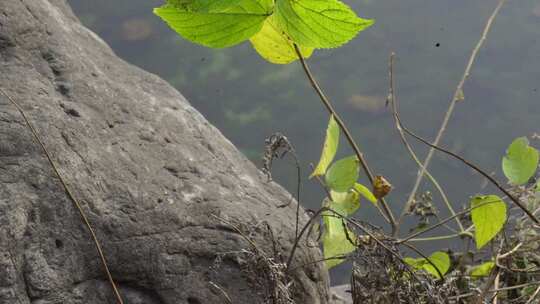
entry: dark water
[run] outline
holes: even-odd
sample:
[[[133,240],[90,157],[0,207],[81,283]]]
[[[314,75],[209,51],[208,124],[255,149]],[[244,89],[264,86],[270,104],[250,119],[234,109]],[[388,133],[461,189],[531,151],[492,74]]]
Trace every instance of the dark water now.
[[[412,129],[429,139],[434,137],[473,47],[479,38],[485,22],[497,4],[497,0],[361,0],[347,1],[360,16],[377,19],[376,24],[340,49],[318,51],[309,61],[317,77],[350,128],[374,171],[387,177],[396,188],[387,199],[397,213],[414,183],[416,167],[402,146],[393,125],[391,114],[384,106],[388,88],[387,63],[390,51],[397,52],[396,87],[404,122]],[[124,0],[69,0],[76,13],[84,23],[108,42],[118,55],[130,62],[164,78],[181,91],[197,109],[251,159],[259,165],[265,138],[277,130],[284,133],[294,145],[301,159],[304,179],[308,174],[308,164],[318,162],[328,116],[307,82],[298,64],[285,66],[269,64],[259,58],[247,43],[226,50],[210,50],[181,39],[152,14],[152,8],[160,5],[162,1]],[[443,145],[473,161],[503,180],[499,164],[506,147],[515,137],[540,133],[540,4],[537,0],[509,0],[502,9],[480,54],[464,90],[466,101],[458,105],[443,141]],[[460,208],[471,195],[493,191],[484,185],[483,179],[453,160],[443,156],[437,156],[431,166],[432,173],[444,187],[456,208]],[[318,208],[324,195],[315,182],[303,181],[302,204],[310,208]],[[284,161],[275,168],[274,177],[293,192],[296,186],[295,169],[290,161]],[[365,202],[359,213],[360,218],[373,220],[377,216],[374,208]],[[423,156],[427,149],[415,144],[416,151]],[[336,275],[337,283],[345,279],[343,275]],[[436,246],[454,246],[458,245],[441,243]],[[422,190],[433,190],[426,183]],[[433,199],[440,206],[439,196]],[[538,139],[532,143],[540,146]]]

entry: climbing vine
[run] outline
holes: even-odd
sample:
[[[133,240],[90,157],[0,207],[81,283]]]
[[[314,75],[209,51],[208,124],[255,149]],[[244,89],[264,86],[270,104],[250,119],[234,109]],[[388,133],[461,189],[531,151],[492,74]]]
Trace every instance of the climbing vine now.
[[[153,11],[186,40],[212,48],[226,48],[249,40],[255,51],[264,59],[274,64],[289,64],[299,59],[308,78],[330,115],[320,158],[309,177],[319,182],[328,195],[323,199],[321,208],[300,232],[297,226],[297,238],[286,266],[290,269],[291,259],[300,240],[320,216],[321,225],[320,238],[326,266],[331,268],[347,260],[353,261],[352,290],[355,304],[380,294],[396,303],[414,298],[417,303],[466,303],[468,298],[483,301],[489,297],[512,300],[518,303],[531,303],[539,292],[540,257],[532,252],[538,248],[540,226],[536,216],[540,206],[540,183],[535,182],[539,161],[539,151],[531,145],[526,137],[515,138],[502,157],[502,170],[508,182],[504,185],[469,160],[438,146],[439,137],[432,143],[420,137],[405,127],[399,117],[393,83],[393,54],[390,60],[390,91],[388,99],[403,143],[420,168],[419,181],[425,174],[439,191],[450,214],[449,218],[441,219],[430,192],[417,196],[415,187],[410,198],[402,207],[401,217],[395,218],[390,206],[384,199],[393,187],[384,177],[373,175],[364,157],[346,126],[312,75],[306,61],[316,50],[340,47],[374,24],[374,20],[361,18],[343,2],[336,0],[170,0]],[[422,164],[407,141],[406,135],[414,138],[436,150],[451,156],[485,177],[499,192],[473,195],[462,211],[456,212],[436,180],[427,170],[430,157]],[[364,200],[373,205],[389,225],[390,233],[354,218]],[[486,25],[483,35],[472,54],[468,65],[447,113],[448,118],[455,104],[465,99],[462,87],[477,54],[498,11],[505,1],[501,0]],[[446,239],[457,239],[463,242],[465,249],[458,253],[447,250],[438,250],[426,255],[413,245],[417,242],[432,242]],[[400,237],[402,217],[406,215],[418,218],[418,226],[408,235]],[[346,138],[355,154],[335,161],[342,137]],[[362,274],[361,264],[368,268],[374,265],[384,265],[383,276]],[[424,234],[439,228],[446,228],[451,234],[419,238]],[[370,186],[359,183],[361,169],[370,181]],[[437,218],[436,224],[429,225],[431,218]],[[456,221],[457,229],[447,224]],[[270,166],[266,164],[264,170],[269,174]],[[514,205],[520,213],[511,213]],[[477,250],[468,248],[472,241]],[[446,119],[439,134],[445,129]]]

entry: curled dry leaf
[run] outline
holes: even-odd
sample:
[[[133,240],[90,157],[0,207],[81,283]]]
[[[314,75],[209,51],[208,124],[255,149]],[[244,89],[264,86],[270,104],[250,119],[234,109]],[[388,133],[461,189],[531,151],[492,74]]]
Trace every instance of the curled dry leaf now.
[[[374,196],[378,199],[380,199],[386,196],[393,188],[393,187],[383,176],[377,175],[379,176],[376,176],[374,181],[373,184],[373,192]]]

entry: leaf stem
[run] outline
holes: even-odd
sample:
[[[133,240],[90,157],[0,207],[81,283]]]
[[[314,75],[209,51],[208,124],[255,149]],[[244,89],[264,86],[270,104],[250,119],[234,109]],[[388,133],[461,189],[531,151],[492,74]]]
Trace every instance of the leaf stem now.
[[[394,76],[394,63],[395,53],[392,52],[390,56],[389,63],[389,95],[388,97],[392,107],[392,111],[395,123],[396,128],[398,131],[401,140],[411,157],[422,170],[424,170],[426,175],[435,187],[439,193],[448,210],[450,211],[451,215],[455,215],[456,213],[451,204],[446,194],[440,185],[437,181],[423,165],[418,158],[405,136],[398,113],[398,111],[395,91]],[[464,232],[464,227],[459,217],[455,217],[456,222],[459,228],[462,233]],[[399,227],[399,221],[398,224]]]
[[[356,155],[371,184],[373,185],[374,177],[362,153],[345,124],[337,112],[336,112],[331,103],[324,93],[311,72],[298,46],[294,44],[295,50],[298,56],[304,71],[312,86],[315,91],[330,114],[332,114],[336,121]],[[380,198],[380,202],[384,211],[378,210],[385,213],[393,232],[397,229],[396,222],[393,214],[384,198]]]

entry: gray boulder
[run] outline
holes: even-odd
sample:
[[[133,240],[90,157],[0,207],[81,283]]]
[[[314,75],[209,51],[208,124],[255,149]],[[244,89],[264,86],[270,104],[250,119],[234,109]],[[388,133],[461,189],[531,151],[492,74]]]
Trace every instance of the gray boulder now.
[[[293,244],[295,231],[295,202],[284,208],[278,207],[289,201],[290,195],[275,183],[271,183],[216,129],[191,107],[184,97],[164,81],[119,59],[100,38],[80,24],[64,0],[0,0],[0,85],[25,111],[69,186],[87,214],[101,242],[111,270],[126,303],[183,303],[190,304],[225,303],[225,291],[234,303],[264,303],[266,273],[247,252],[253,249],[245,237],[253,241],[264,256],[277,262],[286,257]],[[4,95],[0,95],[0,303],[30,303],[41,304],[64,303],[115,303],[95,248],[77,210],[64,191],[39,145],[34,140],[20,114]],[[296,303],[328,303],[328,276],[320,264],[311,264],[293,271],[291,292]],[[302,241],[292,266],[302,265],[321,258],[319,250],[308,246]],[[238,226],[244,237],[230,225]],[[300,222],[305,223],[307,219],[303,214]]]

